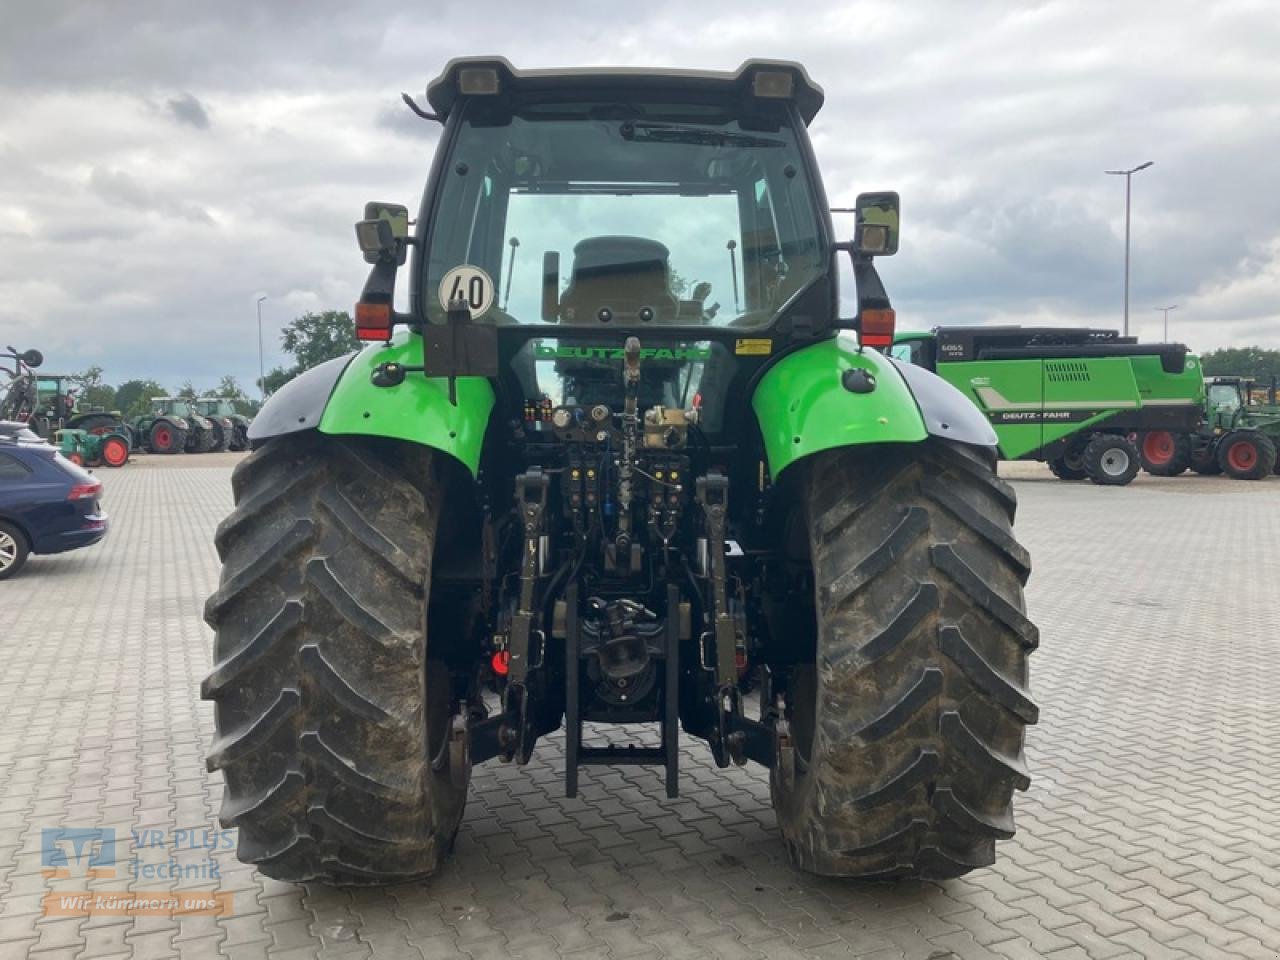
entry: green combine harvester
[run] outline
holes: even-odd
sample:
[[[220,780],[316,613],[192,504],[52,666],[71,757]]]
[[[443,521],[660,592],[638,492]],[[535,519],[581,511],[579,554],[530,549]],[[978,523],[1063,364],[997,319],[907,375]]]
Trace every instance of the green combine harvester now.
[[[1264,479],[1280,469],[1277,453],[1280,442],[1280,407],[1248,402],[1259,392],[1254,390],[1254,381],[1236,376],[1206,377],[1206,393],[1201,422],[1195,432],[1149,431],[1140,438],[1143,468],[1154,475],[1174,476],[1188,469],[1206,475],[1225,474],[1233,479],[1252,480]],[[1275,399],[1273,390],[1267,398]]]
[[[1140,468],[1140,451],[1132,438],[1157,430],[1179,435],[1195,431],[1204,406],[1204,383],[1198,360],[1182,344],[1142,344],[1113,330],[1000,326],[996,327],[940,327],[929,333],[898,333],[891,351],[893,358],[932,370],[970,399],[996,429],[1002,459],[1046,461],[1058,478],[1114,485],[1129,484]]]
[[[824,98],[799,64],[751,60],[734,72],[622,69],[517,70],[500,58],[453,60],[414,112],[444,126],[413,228],[404,205],[369,203],[355,233],[371,270],[354,314],[362,351],[307,370],[271,396],[248,432],[255,450],[233,472],[234,510],[217,529],[222,578],[204,613],[217,635],[203,695],[215,702],[216,735],[206,762],[225,777],[222,823],[238,829],[238,856],[269,876],[292,881],[399,882],[434,873],[454,843],[474,765],[495,760],[526,765],[540,740],[563,728],[565,793],[600,765],[646,766],[670,797],[679,791],[682,732],[704,742],[716,767],[755,762],[768,769],[779,831],[799,868],[830,876],[953,877],[993,862],[996,841],[1014,834],[1012,795],[1028,786],[1023,729],[1038,718],[1027,688],[1027,661],[1039,638],[1022,600],[1031,560],[1013,534],[1015,493],[995,475],[997,434],[959,391],[927,370],[887,359],[895,316],[874,261],[898,250],[897,194],[861,194],[848,227],[836,231],[807,131]],[[837,271],[850,258],[858,312],[841,318]],[[409,303],[392,298],[401,272]]]

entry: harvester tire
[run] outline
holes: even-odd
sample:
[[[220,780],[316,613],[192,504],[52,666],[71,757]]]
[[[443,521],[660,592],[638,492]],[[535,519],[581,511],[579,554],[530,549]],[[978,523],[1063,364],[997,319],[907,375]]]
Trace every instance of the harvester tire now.
[[[1143,432],[1139,437],[1138,443],[1141,466],[1148,473],[1155,476],[1176,476],[1187,470],[1190,465],[1192,452],[1191,439],[1185,434],[1180,434],[1169,431],[1160,430]]]
[[[1048,465],[1051,472],[1059,479],[1066,481],[1078,481],[1087,479],[1088,475],[1082,467],[1074,466],[1074,462],[1065,457],[1049,460]]]
[[[1270,476],[1273,471],[1277,456],[1276,447],[1269,437],[1259,431],[1244,430],[1228,434],[1218,445],[1217,459],[1220,467],[1230,478],[1244,480],[1259,480]]]
[[[1091,482],[1100,485],[1126,485],[1132,481],[1140,469],[1140,460],[1137,446],[1126,437],[1116,434],[1096,434],[1085,447],[1082,458],[1084,467]]]
[[[238,857],[276,880],[342,883],[399,882],[432,874],[451,847],[465,804],[468,768],[432,762],[450,756],[450,671],[442,661],[429,658],[426,632],[432,559],[445,486],[431,451],[377,441],[344,441],[306,432],[271,440],[240,463],[231,478],[236,508],[218,528],[216,543],[223,565],[219,590],[206,603],[205,619],[215,630],[215,667],[202,686],[202,696],[215,701],[216,738],[206,762],[225,775],[221,823],[239,829]]]
[[[791,538],[812,561],[816,601],[815,661],[792,670],[786,702],[796,762],[776,765],[771,777],[773,804],[791,859],[802,869],[827,876],[948,878],[994,862],[995,841],[1013,835],[1012,793],[1030,784],[1023,758],[1024,730],[1039,714],[1027,691],[1027,658],[1038,642],[1038,630],[1024,615],[1023,587],[1030,570],[1030,556],[1011,534],[1016,494],[996,476],[993,452],[935,439],[921,445],[837,450],[815,456],[805,479],[804,506],[796,511]]]
[[[162,421],[152,425],[149,432],[148,446],[153,453],[162,454],[178,454],[184,451],[187,441],[187,431],[183,430],[168,422]]]

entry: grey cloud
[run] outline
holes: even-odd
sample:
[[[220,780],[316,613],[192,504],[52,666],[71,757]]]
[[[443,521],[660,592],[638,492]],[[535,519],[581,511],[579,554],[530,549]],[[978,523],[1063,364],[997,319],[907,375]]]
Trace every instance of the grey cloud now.
[[[180,96],[169,99],[166,104],[170,112],[177,121],[194,127],[198,129],[207,130],[210,126],[210,120],[206,109],[199,99],[189,93],[185,93]]]
[[[215,221],[208,211],[197,204],[180,201],[168,201],[155,196],[148,188],[127,172],[95,167],[90,176],[88,186],[91,191],[106,201],[138,210],[166,214],[175,214],[187,220],[212,225]]]
[[[451,55],[499,51],[522,68],[618,63],[727,69],[758,55],[799,59],[828,95],[812,131],[831,202],[845,204],[860,190],[898,189],[903,195],[903,242],[883,271],[904,325],[991,321],[1120,323],[1124,185],[1101,171],[1154,158],[1157,166],[1134,177],[1133,318],[1147,336],[1159,326],[1154,304],[1179,302],[1173,329],[1201,350],[1242,338],[1280,347],[1280,203],[1272,159],[1280,153],[1280,26],[1265,4],[1171,0],[1112,5],[1101,15],[1092,5],[822,0],[795,14],[763,0],[707,0],[692,18],[688,3],[660,0],[624,11],[579,0],[557,6],[448,0],[414,12],[332,0],[301,4],[143,0],[122,7],[86,0],[8,6],[0,42],[0,231],[0,325],[27,324],[60,367],[102,363],[112,378],[153,375],[172,385],[233,373],[246,385],[257,375],[254,294],[263,290],[268,365],[279,358],[278,327],[306,307],[346,309],[358,293],[365,272],[350,227],[371,197],[417,205],[440,126],[415,118],[398,100],[402,89],[421,99],[426,83]],[[484,24],[483,49],[475,48],[473,25]]]

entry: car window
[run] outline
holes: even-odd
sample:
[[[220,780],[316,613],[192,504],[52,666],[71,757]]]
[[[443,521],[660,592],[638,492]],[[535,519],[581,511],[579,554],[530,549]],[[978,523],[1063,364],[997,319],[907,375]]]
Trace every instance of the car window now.
[[[17,480],[24,479],[32,473],[28,466],[11,455],[0,453],[0,480]]]

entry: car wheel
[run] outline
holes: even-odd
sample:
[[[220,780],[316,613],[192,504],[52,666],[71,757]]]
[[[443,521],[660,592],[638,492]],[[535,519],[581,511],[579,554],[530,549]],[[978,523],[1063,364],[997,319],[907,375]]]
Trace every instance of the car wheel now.
[[[0,581],[16,574],[24,565],[29,554],[29,547],[23,532],[10,524],[0,521]]]

